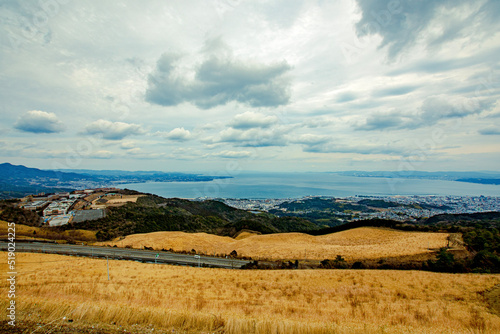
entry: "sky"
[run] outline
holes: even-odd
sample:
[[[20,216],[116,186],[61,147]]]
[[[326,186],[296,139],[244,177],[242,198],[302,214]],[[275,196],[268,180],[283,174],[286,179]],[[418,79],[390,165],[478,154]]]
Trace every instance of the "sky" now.
[[[61,0],[20,1],[0,0],[0,161],[47,169],[107,169],[229,173],[236,170],[299,172],[317,172],[351,170],[424,171],[500,171],[500,62],[500,1],[433,0],[343,1],[255,0],[87,1]]]

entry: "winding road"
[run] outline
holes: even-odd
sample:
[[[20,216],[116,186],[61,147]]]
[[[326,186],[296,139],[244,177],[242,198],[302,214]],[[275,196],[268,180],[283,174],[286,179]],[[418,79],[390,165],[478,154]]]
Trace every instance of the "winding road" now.
[[[232,269],[238,269],[251,261],[211,257],[207,256],[178,254],[169,252],[105,247],[74,245],[31,242],[15,242],[15,252],[22,252],[45,253],[66,255],[125,260],[130,260],[150,263],[169,264],[199,267],[212,267]],[[0,242],[0,250],[7,251],[9,246],[8,242]]]

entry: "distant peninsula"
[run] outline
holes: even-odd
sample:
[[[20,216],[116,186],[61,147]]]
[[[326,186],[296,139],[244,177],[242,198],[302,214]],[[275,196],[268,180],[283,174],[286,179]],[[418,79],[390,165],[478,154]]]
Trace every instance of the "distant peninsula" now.
[[[463,179],[458,179],[455,181],[463,182],[474,183],[483,184],[500,185],[500,178],[487,179],[479,178],[467,178]]]
[[[31,194],[36,194],[41,192],[50,193],[61,191],[68,191],[91,188],[111,187],[127,183],[162,182],[205,182],[219,179],[232,178],[229,176],[214,176],[198,174],[193,174],[173,172],[147,171],[96,170],[45,170],[7,163],[2,163],[0,166],[0,199],[4,199],[22,197]]]
[[[472,183],[483,184],[500,185],[500,172],[494,172],[490,171],[486,172],[453,172],[455,171],[442,172],[407,171],[345,171],[341,172],[337,172],[337,174],[346,176],[363,177],[390,178],[421,179],[439,180],[463,182]]]

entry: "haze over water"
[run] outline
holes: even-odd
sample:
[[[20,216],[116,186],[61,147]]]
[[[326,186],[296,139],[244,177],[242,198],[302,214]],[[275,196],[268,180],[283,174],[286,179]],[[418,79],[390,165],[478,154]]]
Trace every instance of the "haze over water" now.
[[[195,198],[202,197],[219,198],[300,198],[306,196],[321,196],[344,197],[358,195],[439,195],[444,196],[448,195],[455,196],[500,196],[500,185],[486,185],[452,181],[417,179],[391,178],[359,177],[346,176],[330,173],[242,173],[230,179],[222,179],[209,182],[162,182],[123,184],[119,188],[127,188],[164,197]]]

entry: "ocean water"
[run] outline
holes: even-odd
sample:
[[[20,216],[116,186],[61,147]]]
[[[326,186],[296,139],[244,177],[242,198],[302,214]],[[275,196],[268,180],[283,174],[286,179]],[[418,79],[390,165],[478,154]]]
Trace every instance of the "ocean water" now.
[[[300,198],[306,196],[321,196],[344,197],[358,195],[414,195],[487,196],[500,196],[500,185],[485,185],[452,181],[418,179],[361,177],[345,176],[332,173],[240,173],[229,179],[221,179],[208,182],[161,182],[122,184],[119,188],[127,188],[146,193],[150,193],[169,198],[174,197],[191,199],[200,197],[219,198],[246,198],[251,199],[274,198]]]

